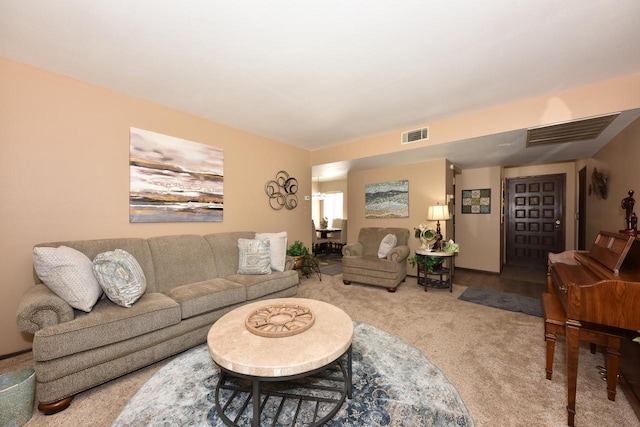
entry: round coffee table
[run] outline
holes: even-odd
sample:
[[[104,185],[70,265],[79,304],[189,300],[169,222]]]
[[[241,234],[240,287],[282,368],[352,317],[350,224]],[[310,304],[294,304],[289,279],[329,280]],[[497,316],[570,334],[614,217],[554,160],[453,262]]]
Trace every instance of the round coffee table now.
[[[297,403],[298,407],[313,401],[316,406],[314,420],[298,420],[298,424],[321,425],[333,418],[340,408],[346,397],[352,398],[351,345],[353,337],[353,324],[351,318],[339,308],[321,301],[297,298],[282,298],[257,301],[238,308],[226,314],[214,323],[207,336],[207,343],[210,355],[221,370],[215,394],[215,403],[218,414],[226,425],[237,425],[250,401],[253,410],[251,414],[252,425],[259,426],[261,412],[269,398],[282,399],[281,408],[285,406],[285,400]],[[308,308],[314,315],[313,325],[299,334],[280,337],[261,336],[248,330],[245,322],[248,316],[267,306],[277,306],[284,304],[295,304]],[[309,393],[309,387],[314,388],[315,381],[307,380],[301,388],[304,393],[297,393],[296,381],[314,375],[323,375],[330,379],[317,380],[319,389]],[[271,391],[266,383],[278,383],[278,387]],[[295,425],[298,414],[297,410],[290,425]],[[268,415],[277,418],[280,413]],[[328,387],[329,391],[330,397],[326,397]],[[283,386],[283,382],[292,383]]]

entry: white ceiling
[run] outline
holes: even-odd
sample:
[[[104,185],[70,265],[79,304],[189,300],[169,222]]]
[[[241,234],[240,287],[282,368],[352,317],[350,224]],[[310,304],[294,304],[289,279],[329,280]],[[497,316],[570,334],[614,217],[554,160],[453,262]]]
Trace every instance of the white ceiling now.
[[[289,0],[191,0],[183,3],[172,0],[52,0],[48,1],[0,0],[0,56],[126,93],[260,135],[311,150],[394,131],[409,130],[446,117],[552,93],[604,80],[640,72],[640,0],[485,0],[481,1],[449,0],[325,0],[321,1]],[[462,142],[420,150],[425,156],[442,155],[468,167],[532,161],[520,153],[521,133],[501,134],[505,155],[478,156],[486,151],[461,150]],[[535,154],[534,158],[557,160],[548,149]],[[384,156],[385,165],[404,154]],[[347,167],[362,167],[363,160],[348,163]]]

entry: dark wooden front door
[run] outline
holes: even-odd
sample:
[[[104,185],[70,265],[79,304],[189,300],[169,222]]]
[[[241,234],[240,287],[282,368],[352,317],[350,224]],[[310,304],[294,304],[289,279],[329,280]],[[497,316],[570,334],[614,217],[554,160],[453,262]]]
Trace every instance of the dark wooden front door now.
[[[506,228],[507,232],[506,255],[506,264],[515,266],[544,267],[547,263],[547,253],[564,251],[564,200],[565,174],[555,174],[506,179]]]

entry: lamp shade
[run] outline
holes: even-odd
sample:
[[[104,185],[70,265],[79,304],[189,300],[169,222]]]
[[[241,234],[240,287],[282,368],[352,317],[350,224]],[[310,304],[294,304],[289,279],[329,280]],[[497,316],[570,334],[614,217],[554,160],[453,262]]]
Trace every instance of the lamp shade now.
[[[432,206],[428,206],[427,215],[427,220],[435,221],[446,220],[450,220],[450,215],[449,210],[447,205],[436,205]]]

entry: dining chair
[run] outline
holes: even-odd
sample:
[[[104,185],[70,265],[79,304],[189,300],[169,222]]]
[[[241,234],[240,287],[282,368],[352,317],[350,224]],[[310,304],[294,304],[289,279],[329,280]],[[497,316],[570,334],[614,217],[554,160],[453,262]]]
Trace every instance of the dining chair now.
[[[328,238],[330,245],[330,250],[341,254],[343,245],[344,247],[347,243],[347,219],[340,219],[339,226],[336,226],[336,220],[333,221],[333,228],[340,228],[340,232],[332,233],[336,235]]]
[[[329,239],[327,238],[319,238],[317,234],[317,229],[314,221],[312,218],[312,253],[315,257],[319,251],[322,246],[329,246],[330,244]]]

